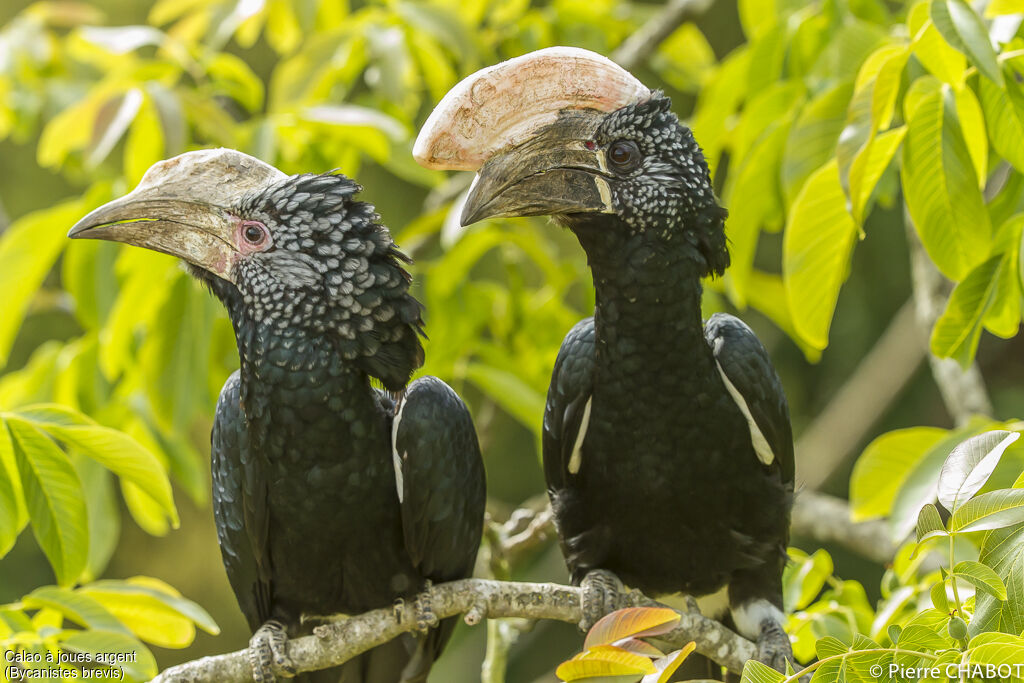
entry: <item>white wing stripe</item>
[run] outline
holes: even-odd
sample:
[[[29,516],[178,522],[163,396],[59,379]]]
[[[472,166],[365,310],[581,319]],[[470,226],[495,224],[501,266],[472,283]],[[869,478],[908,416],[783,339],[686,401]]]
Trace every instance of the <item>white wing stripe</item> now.
[[[403,396],[396,414],[393,420],[391,437],[392,439],[392,448],[393,462],[398,499],[400,504],[404,501],[404,480],[402,468],[402,459],[398,452],[397,439],[399,427],[406,401],[405,397]]]
[[[589,397],[585,405],[584,410],[579,429],[576,435],[572,452],[568,466],[568,472],[571,474],[578,474],[582,463],[582,448],[586,433],[588,428],[591,411],[592,397]]]
[[[754,419],[744,398],[729,379],[721,365],[716,358],[716,367],[730,395],[748,422],[752,444],[759,461],[766,465],[771,465],[775,459],[775,455],[759,427]]]

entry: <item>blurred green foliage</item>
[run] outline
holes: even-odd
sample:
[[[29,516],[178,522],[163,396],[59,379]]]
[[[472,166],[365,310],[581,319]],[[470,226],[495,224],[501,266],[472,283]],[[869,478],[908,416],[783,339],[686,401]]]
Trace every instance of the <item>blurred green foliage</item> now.
[[[410,157],[411,138],[434,104],[458,79],[481,67],[540,47],[568,43],[608,54],[659,9],[659,5],[615,0],[460,0],[339,2],[335,0],[160,0],[144,8],[121,0],[41,2],[13,8],[0,33],[0,280],[0,408],[6,428],[0,432],[0,556],[29,524],[60,585],[40,590],[93,598],[134,637],[165,647],[186,647],[199,627],[217,628],[165,585],[148,585],[169,608],[139,627],[103,597],[102,577],[121,533],[119,505],[149,534],[165,535],[178,518],[165,486],[171,481],[190,506],[208,500],[207,437],[216,396],[238,359],[224,311],[168,257],[100,242],[68,243],[65,230],[88,210],[131,189],[152,162],[198,147],[227,146],[253,154],[290,173],[339,170],[360,180],[402,248],[415,258],[416,295],[427,305],[427,373],[440,375],[469,400],[485,448],[495,513],[541,490],[536,449],[551,363],[566,330],[593,310],[593,292],[586,263],[573,237],[534,220],[494,220],[463,232],[456,221],[468,178],[424,171]],[[970,364],[984,331],[1009,339],[1020,327],[1024,184],[1024,43],[1020,0],[991,0],[980,15],[961,0],[888,3],[877,0],[720,0],[700,22],[682,24],[635,71],[646,83],[666,89],[704,148],[726,207],[733,264],[724,279],[708,283],[706,310],[743,309],[773,351],[789,393],[798,430],[855,365],[909,290],[902,226],[904,208],[933,262],[957,286],[931,336],[932,353]],[[891,517],[897,538],[913,530],[921,506],[933,500],[939,470],[955,443],[1004,424],[981,419],[953,432],[930,426],[886,434],[871,444],[855,471],[852,494],[856,515]],[[116,633],[113,623],[26,598],[0,614],[0,637],[24,633],[24,646],[50,649],[70,634],[62,622]],[[860,582],[832,580],[818,602],[825,579],[786,593],[791,609],[836,605],[852,636],[879,637],[868,625],[878,616]],[[934,391],[919,382],[882,427],[944,422]],[[992,347],[978,359],[998,368],[996,406],[1005,414],[1024,413],[1012,356]],[[530,656],[510,678],[530,681],[560,655]],[[832,561],[816,552],[794,564],[807,575],[832,577]],[[105,441],[74,441],[69,428],[120,441],[124,459],[112,461]],[[907,558],[883,597],[912,579]],[[564,578],[555,554],[533,570]],[[18,218],[4,227],[4,206]],[[803,657],[814,649],[798,634]]]

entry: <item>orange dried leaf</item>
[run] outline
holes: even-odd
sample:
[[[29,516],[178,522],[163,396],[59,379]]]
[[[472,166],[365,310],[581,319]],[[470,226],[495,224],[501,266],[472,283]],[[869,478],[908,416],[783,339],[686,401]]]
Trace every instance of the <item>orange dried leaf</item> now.
[[[588,649],[596,645],[609,644],[630,637],[636,638],[659,635],[669,632],[678,624],[680,617],[674,610],[663,608],[635,607],[615,611],[600,619],[590,630],[583,646]]]

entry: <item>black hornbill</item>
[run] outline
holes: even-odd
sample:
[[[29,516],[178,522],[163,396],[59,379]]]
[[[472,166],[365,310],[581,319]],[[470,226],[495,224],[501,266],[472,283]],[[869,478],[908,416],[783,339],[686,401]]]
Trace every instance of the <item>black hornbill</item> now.
[[[729,263],[723,209],[716,201],[705,160],[692,134],[671,111],[668,97],[649,90],[611,61],[585,50],[551,47],[470,75],[444,98],[421,131],[414,154],[427,167],[478,170],[461,215],[464,226],[487,217],[549,215],[576,235],[587,255],[596,292],[596,312],[568,332],[555,361],[543,422],[544,470],[563,551],[574,582],[582,583],[591,597],[585,612],[590,623],[608,607],[622,582],[656,598],[681,593],[696,597],[706,614],[729,614],[738,632],[758,643],[760,659],[781,670],[792,653],[783,627],[781,575],[785,564],[794,481],[793,443],[786,399],[768,354],[749,327],[732,315],[718,314],[701,321],[702,277],[722,274]]]
[[[241,367],[226,381],[219,399],[211,438],[214,513],[222,555],[232,588],[255,636],[250,649],[256,681],[290,673],[283,639],[309,630],[302,624],[319,616],[359,613],[417,595],[431,581],[446,581],[470,575],[482,532],[485,492],[483,463],[470,415],[459,397],[441,380],[425,376],[406,386],[408,378],[423,363],[421,305],[408,293],[410,279],[402,264],[406,261],[370,204],[355,200],[361,187],[341,174],[289,176],[256,159],[230,149],[190,152],[152,166],[135,191],[93,211],[72,228],[69,237],[113,240],[178,256],[226,307],[236,335]],[[297,680],[372,683],[423,682],[455,625],[452,619],[418,637],[405,635],[332,670],[301,675]],[[381,381],[387,392],[371,387],[371,377]]]

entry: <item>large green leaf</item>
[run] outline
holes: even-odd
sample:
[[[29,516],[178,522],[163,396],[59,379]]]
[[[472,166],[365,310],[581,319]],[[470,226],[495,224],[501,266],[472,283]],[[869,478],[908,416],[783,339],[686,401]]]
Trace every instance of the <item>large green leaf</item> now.
[[[994,570],[980,562],[965,560],[956,564],[951,572],[955,576],[961,578],[974,586],[980,591],[988,594],[1000,600],[1005,600],[1007,596],[1007,589],[1000,577]]]
[[[1003,489],[979,495],[957,508],[950,519],[949,528],[951,532],[983,531],[997,529],[1024,522],[1024,489]]]
[[[8,414],[5,421],[9,429],[34,534],[54,570],[58,583],[65,585],[73,583],[84,570],[88,554],[88,538],[87,515],[81,484],[67,457],[54,442],[30,423]]]
[[[928,427],[918,427],[892,431],[880,436],[870,443],[855,463],[850,483],[850,497],[853,519],[860,521],[887,515],[900,489],[911,474],[915,466],[921,461],[950,433],[946,430]]]
[[[745,662],[740,683],[780,683],[786,678],[783,674],[756,660],[752,659]]]
[[[141,682],[149,680],[157,674],[158,670],[155,659],[150,651],[134,637],[118,632],[102,630],[91,630],[87,631],[67,631],[61,637],[61,646],[67,650],[92,654],[94,661],[110,662],[112,667],[121,669],[133,681]]]
[[[869,200],[882,175],[889,166],[905,137],[907,130],[906,126],[901,126],[871,138],[857,154],[853,160],[849,170],[848,181],[851,211],[856,221],[863,222],[865,218],[865,210]]]
[[[61,613],[68,619],[85,628],[107,630],[130,635],[129,631],[100,603],[81,591],[73,591],[67,588],[55,586],[45,586],[37,589],[22,599],[22,604],[29,609],[51,608]]]
[[[979,17],[964,0],[932,0],[930,7],[930,16],[935,26],[948,44],[967,56],[982,74],[1000,87],[1004,87],[1004,78],[986,28]]]
[[[966,60],[964,55],[948,45],[929,17],[929,0],[924,0],[913,6],[908,14],[908,28],[913,38],[912,45],[913,53],[929,72],[944,82],[960,88],[965,78]]]
[[[1020,433],[1003,430],[993,430],[971,437],[953,449],[939,473],[938,486],[938,500],[948,510],[952,512],[978,492],[991,475],[1006,449],[1020,437]]]
[[[951,89],[928,77],[923,77],[917,81],[907,97],[905,117],[909,120],[907,137],[904,141],[901,174],[906,202],[918,233],[929,255],[942,272],[951,279],[959,281],[988,254],[991,229],[972,160],[957,120],[955,101]]]
[[[68,229],[91,208],[104,193],[100,190],[91,192],[80,199],[59,203],[52,207],[28,214],[11,224],[0,238],[0,289],[4,296],[3,313],[0,317],[0,368],[6,363],[8,354],[29,304],[62,250],[68,243],[66,236]]]
[[[783,189],[787,204],[791,204],[808,177],[834,154],[836,144],[845,124],[846,112],[853,90],[850,81],[841,81],[819,94],[806,105],[788,132],[780,170]],[[739,194],[748,199],[756,197],[756,194]],[[734,217],[730,214],[729,228],[731,233]]]
[[[986,313],[996,303],[1001,270],[1005,262],[1002,255],[997,255],[977,266],[956,286],[947,303],[945,310],[936,323],[931,335],[930,346],[932,353],[941,358],[953,357],[965,368],[973,361],[980,338],[982,326]]]
[[[169,480],[162,464],[155,456],[127,434],[95,423],[76,412],[56,404],[43,404],[24,408],[14,413],[19,417],[34,424],[54,437],[98,462],[125,480],[137,486],[157,502],[175,526],[179,523]]]
[[[991,144],[994,149],[1020,172],[1024,172],[1024,144],[1020,144],[1024,137],[1024,88],[1014,78],[1007,80],[1005,89],[1000,88],[988,79],[979,79],[979,94]]]
[[[787,299],[795,330],[813,348],[824,349],[828,344],[828,335],[840,288],[848,273],[849,260],[857,237],[857,229],[846,208],[846,199],[840,184],[837,163],[833,160],[824,165],[809,178],[792,206],[783,239],[783,274]]]
[[[27,514],[25,510],[15,456],[9,433],[0,421],[0,559],[10,550],[27,521]]]
[[[1024,524],[990,531],[986,534],[982,544],[979,561],[994,570],[1006,587],[1006,601],[984,593],[976,596],[974,616],[969,625],[969,634],[974,636],[984,631],[1001,631],[1014,634],[1024,632]]]

